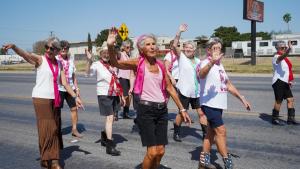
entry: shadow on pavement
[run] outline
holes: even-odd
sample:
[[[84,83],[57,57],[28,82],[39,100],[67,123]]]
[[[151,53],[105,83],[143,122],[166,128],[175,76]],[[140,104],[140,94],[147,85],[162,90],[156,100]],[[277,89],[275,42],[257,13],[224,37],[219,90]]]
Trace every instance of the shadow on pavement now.
[[[272,124],[272,115],[264,113],[260,113],[259,118],[271,124]],[[285,121],[281,119],[278,120],[283,124],[285,123]]]
[[[195,148],[195,150],[189,152],[191,155],[191,160],[198,161],[199,161],[200,157],[200,153],[202,150],[202,146],[199,146]],[[218,159],[217,152],[215,149],[212,149],[211,152],[211,163],[218,169],[222,169],[222,166],[219,164],[215,162]]]
[[[124,143],[122,142],[128,141],[126,138],[118,134],[112,134],[112,137],[115,144]],[[101,143],[101,137],[100,139],[95,141],[94,143]]]
[[[61,131],[62,135],[66,135],[71,133],[72,131],[72,126],[67,126],[69,127],[62,128]],[[77,123],[77,131],[78,129],[79,133],[81,133],[87,130],[85,129],[84,125],[79,123],[78,125]]]
[[[168,167],[161,164],[160,165],[158,168],[159,169],[172,169]],[[137,165],[134,169],[142,169],[142,163],[141,163]]]
[[[88,151],[87,151],[80,149],[80,146],[76,145],[72,146],[70,146],[63,149],[60,153],[60,158],[61,156],[60,162],[62,165],[63,166],[65,165],[64,161],[70,158],[71,156],[72,158],[72,153],[75,152],[81,152],[85,154],[85,155],[92,154]]]

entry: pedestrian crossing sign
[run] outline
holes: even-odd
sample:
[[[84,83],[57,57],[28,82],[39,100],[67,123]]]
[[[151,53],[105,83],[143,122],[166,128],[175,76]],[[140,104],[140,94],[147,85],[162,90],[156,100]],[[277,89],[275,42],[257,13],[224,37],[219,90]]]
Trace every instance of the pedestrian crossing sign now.
[[[127,39],[128,35],[128,29],[125,23],[122,23],[122,24],[118,30],[118,33],[123,41]]]

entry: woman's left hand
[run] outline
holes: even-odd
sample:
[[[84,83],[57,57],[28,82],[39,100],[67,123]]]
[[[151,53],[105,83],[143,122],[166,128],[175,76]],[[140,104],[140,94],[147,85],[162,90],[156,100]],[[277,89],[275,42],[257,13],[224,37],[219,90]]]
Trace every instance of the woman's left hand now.
[[[122,96],[120,96],[121,106],[125,106],[126,102],[125,98],[122,94]]]
[[[77,96],[75,102],[76,100],[76,104],[77,108],[82,108],[84,111],[84,106],[80,98],[78,97]]]
[[[180,112],[182,117],[183,117],[184,122],[189,125],[191,125],[191,119],[189,115],[186,111],[181,111],[183,112]]]

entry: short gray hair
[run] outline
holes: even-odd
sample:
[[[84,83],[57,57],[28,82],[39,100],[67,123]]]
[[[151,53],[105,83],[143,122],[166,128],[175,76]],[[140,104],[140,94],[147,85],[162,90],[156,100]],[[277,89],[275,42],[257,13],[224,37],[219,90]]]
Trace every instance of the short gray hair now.
[[[207,48],[209,48],[209,49],[214,45],[218,43],[220,43],[222,45],[223,44],[221,39],[217,37],[213,37],[209,39],[207,43]]]
[[[127,46],[132,44],[131,43],[129,40],[128,40],[126,40],[122,42],[121,47]]]
[[[51,37],[46,40],[46,41],[49,46],[50,44],[54,47],[60,50],[61,49],[60,40],[56,37]]]
[[[286,42],[282,41],[278,41],[277,43],[276,41],[276,49],[280,48],[279,47],[284,45],[285,46],[286,46]]]
[[[183,46],[189,45],[193,46],[194,49],[196,49],[196,46],[194,42],[192,41],[187,41],[183,43]]]
[[[138,36],[137,43],[138,50],[141,50],[145,45],[145,39],[150,38],[154,40],[155,42],[156,43],[157,43],[157,39],[154,34],[144,34],[146,35],[141,35],[139,38]]]

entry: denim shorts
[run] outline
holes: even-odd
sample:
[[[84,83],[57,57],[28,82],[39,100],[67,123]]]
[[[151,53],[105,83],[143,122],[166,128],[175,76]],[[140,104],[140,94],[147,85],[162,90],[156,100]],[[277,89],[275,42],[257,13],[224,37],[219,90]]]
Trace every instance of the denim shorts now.
[[[221,126],[225,124],[224,123],[222,117],[223,109],[214,108],[206,106],[201,106],[202,111],[203,111],[207,118],[209,124],[211,128],[216,128]]]

